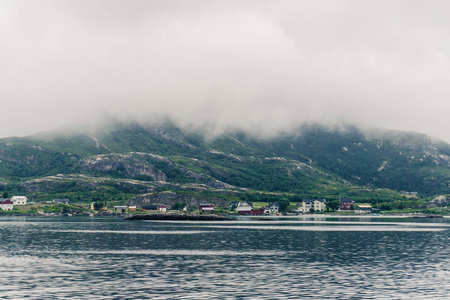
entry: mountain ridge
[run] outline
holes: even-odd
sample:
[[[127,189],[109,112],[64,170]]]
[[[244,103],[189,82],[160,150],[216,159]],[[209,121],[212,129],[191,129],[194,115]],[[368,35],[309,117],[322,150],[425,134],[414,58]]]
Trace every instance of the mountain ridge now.
[[[169,122],[152,125],[118,122],[101,130],[70,135],[34,135],[29,137],[0,139],[0,177],[5,182],[0,188],[5,191],[32,194],[38,199],[52,195],[68,194],[87,201],[105,197],[109,199],[123,200],[147,194],[171,191],[187,191],[189,185],[198,187],[193,193],[214,194],[216,189],[224,189],[230,200],[249,193],[288,195],[293,199],[304,197],[326,197],[351,196],[372,199],[376,197],[398,199],[401,191],[417,192],[423,196],[449,193],[450,177],[450,145],[425,135],[408,132],[375,130],[368,133],[355,127],[332,129],[314,125],[303,126],[295,132],[268,139],[259,139],[241,132],[227,133],[211,139],[195,131],[185,131]],[[105,178],[101,183],[94,178]],[[76,176],[86,176],[83,180]],[[133,185],[130,180],[136,181]]]

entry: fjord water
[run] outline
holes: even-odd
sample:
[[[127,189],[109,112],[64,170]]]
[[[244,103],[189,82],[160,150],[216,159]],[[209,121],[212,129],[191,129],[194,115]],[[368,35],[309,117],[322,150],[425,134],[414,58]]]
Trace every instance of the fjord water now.
[[[79,217],[54,218],[20,217],[0,217],[0,274],[2,281],[0,288],[0,298],[5,299],[309,299],[448,299],[450,292],[450,219],[362,218],[291,218],[262,221],[243,218],[237,221],[217,222],[154,222],[126,221],[119,218]]]

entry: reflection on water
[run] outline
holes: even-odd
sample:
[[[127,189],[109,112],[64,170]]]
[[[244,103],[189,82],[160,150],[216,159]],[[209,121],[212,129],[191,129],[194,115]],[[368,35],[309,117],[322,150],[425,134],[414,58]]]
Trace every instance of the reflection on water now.
[[[382,232],[391,231],[406,231],[410,232],[415,231],[442,231],[447,230],[442,228],[419,228],[411,227],[407,228],[403,227],[385,226],[366,226],[362,227],[354,226],[221,226],[217,225],[215,226],[205,226],[211,228],[224,228],[243,229],[250,230],[248,229],[267,230],[283,230],[306,231],[347,231],[345,232],[354,231],[384,231]]]
[[[221,223],[210,222],[133,222],[111,218],[0,218],[0,272],[3,284],[0,288],[0,299],[248,299],[447,299],[450,292],[450,219],[412,222],[401,218],[378,221],[340,220],[313,222],[305,220],[271,221],[267,222],[245,221]]]
[[[118,230],[48,230],[52,232],[77,233],[81,233],[100,234],[98,233],[105,234],[134,234],[132,235],[141,234],[153,234],[151,235],[160,234],[164,235],[171,234],[194,234],[205,233],[208,231],[199,231],[201,230],[193,231],[160,231],[150,231],[136,230],[132,231]]]

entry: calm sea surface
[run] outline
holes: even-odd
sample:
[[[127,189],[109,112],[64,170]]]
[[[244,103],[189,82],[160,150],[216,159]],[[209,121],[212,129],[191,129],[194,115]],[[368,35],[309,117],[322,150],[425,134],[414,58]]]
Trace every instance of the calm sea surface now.
[[[260,221],[243,218],[237,221],[223,222],[159,222],[125,221],[119,218],[77,217],[56,218],[0,217],[0,299],[309,299],[450,299],[450,219],[362,218],[291,218]]]

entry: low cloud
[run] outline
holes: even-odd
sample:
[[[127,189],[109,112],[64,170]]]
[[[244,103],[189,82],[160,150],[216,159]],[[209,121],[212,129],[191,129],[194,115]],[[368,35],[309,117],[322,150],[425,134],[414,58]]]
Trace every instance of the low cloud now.
[[[288,130],[306,122],[318,122],[330,125],[344,123],[424,132],[450,141],[446,128],[450,89],[447,83],[450,70],[448,33],[450,26],[446,13],[450,7],[446,1],[278,1],[166,1],[0,1],[0,93],[2,113],[0,136],[23,135],[64,126],[84,126],[97,123],[107,116],[124,120],[150,121],[156,118],[167,117],[182,126],[192,128],[207,128],[212,135],[231,129],[242,129],[254,134],[269,136]]]

